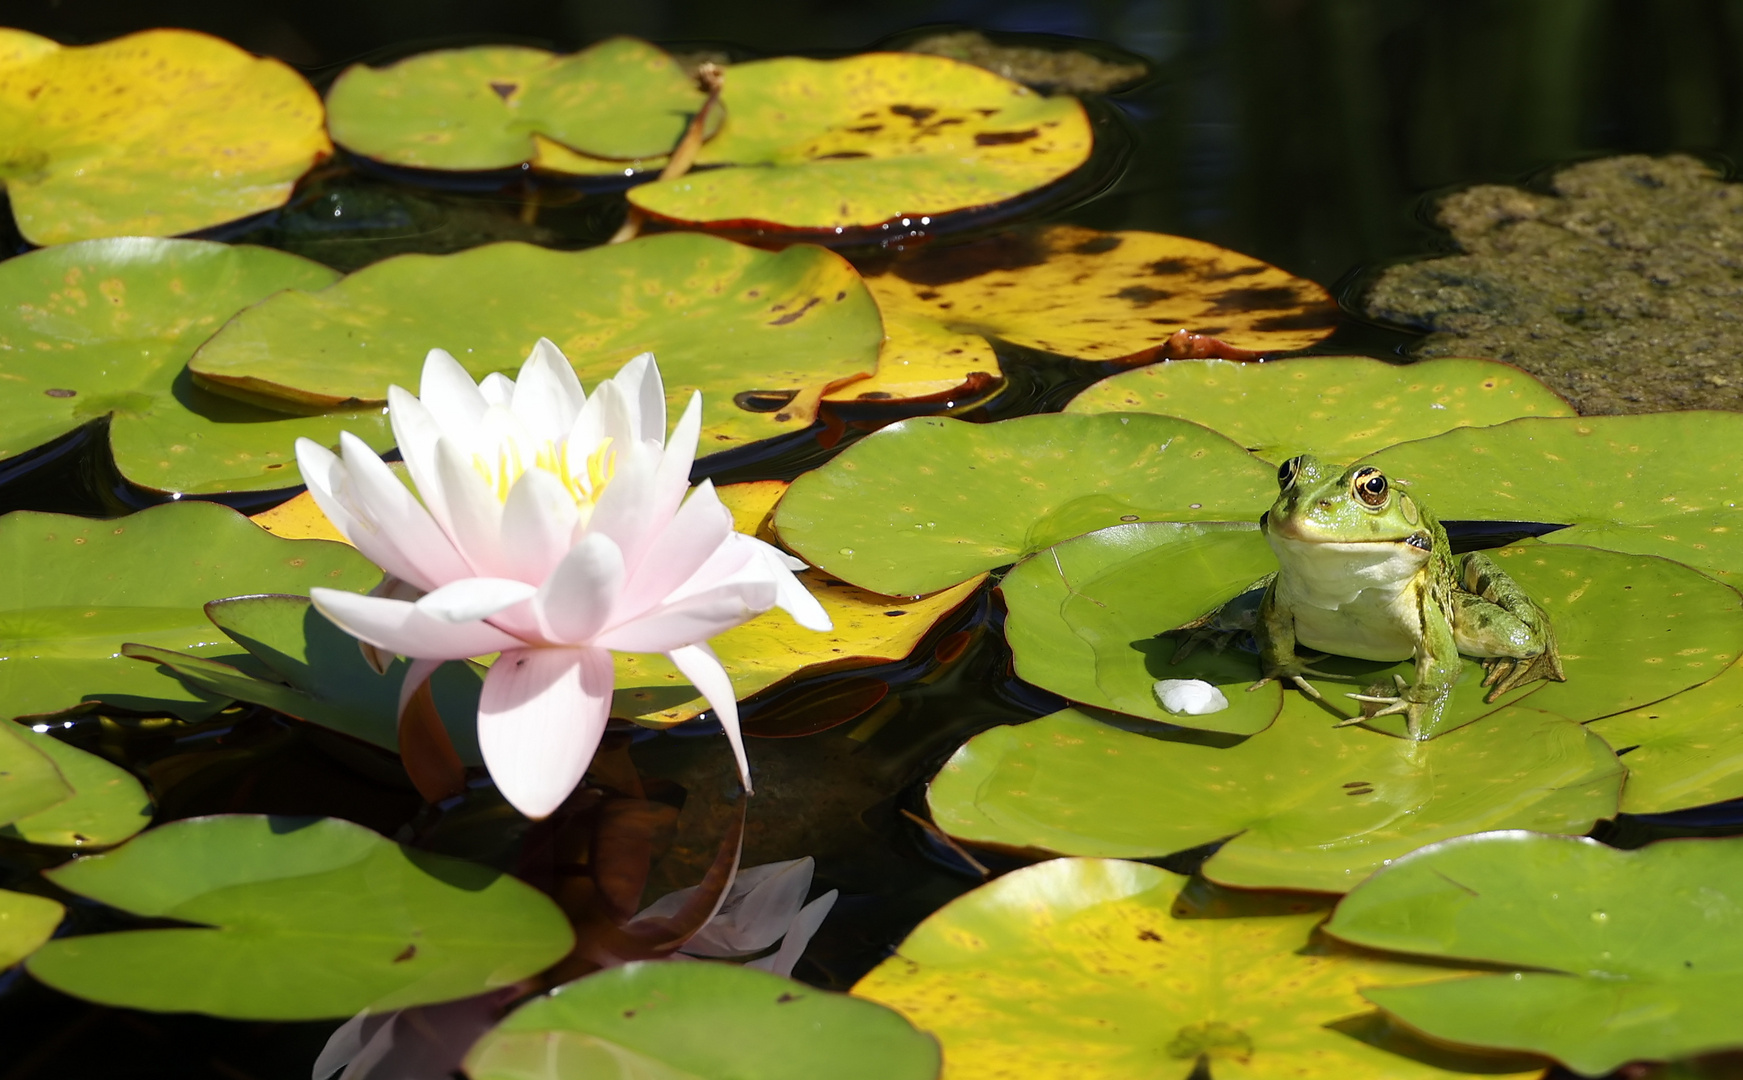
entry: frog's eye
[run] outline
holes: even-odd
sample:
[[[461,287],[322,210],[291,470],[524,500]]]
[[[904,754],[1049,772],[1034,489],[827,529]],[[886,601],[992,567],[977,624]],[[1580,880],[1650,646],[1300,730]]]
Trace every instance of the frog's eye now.
[[[1285,461],[1279,468],[1277,476],[1280,490],[1287,490],[1294,482],[1299,472],[1303,458],[1299,456]]]
[[[1386,502],[1389,483],[1384,475],[1376,469],[1369,468],[1358,472],[1353,481],[1353,491],[1356,497],[1369,507],[1378,508]]]

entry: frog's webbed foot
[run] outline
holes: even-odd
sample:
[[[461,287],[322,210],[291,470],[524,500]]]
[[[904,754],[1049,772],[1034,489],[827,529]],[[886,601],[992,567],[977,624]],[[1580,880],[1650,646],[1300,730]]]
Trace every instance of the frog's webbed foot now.
[[[1255,691],[1274,681],[1286,681],[1314,700],[1323,701],[1324,697],[1312,684],[1307,681],[1306,676],[1336,680],[1344,677],[1334,673],[1324,672],[1299,663],[1265,673],[1258,681],[1248,687],[1248,692]],[[1324,659],[1324,654],[1310,658],[1315,661]]]
[[[1412,739],[1418,738],[1422,720],[1429,707],[1429,703],[1412,699],[1410,686],[1401,675],[1393,674],[1397,693],[1392,695],[1368,693],[1350,693],[1345,696],[1364,704],[1362,714],[1339,723],[1338,727],[1350,726],[1383,716],[1401,714],[1405,715],[1407,732]],[[1378,705],[1383,707],[1370,711],[1369,706]]]
[[[1482,685],[1490,688],[1484,699],[1486,703],[1492,703],[1510,690],[1539,680],[1566,681],[1559,655],[1553,644],[1541,654],[1527,658],[1499,657],[1486,658],[1481,661],[1485,669]]]

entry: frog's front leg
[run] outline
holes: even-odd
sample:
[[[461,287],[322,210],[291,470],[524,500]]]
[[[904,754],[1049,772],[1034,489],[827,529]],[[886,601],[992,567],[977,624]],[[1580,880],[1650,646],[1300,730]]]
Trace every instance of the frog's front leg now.
[[[1355,723],[1381,716],[1401,713],[1405,715],[1407,735],[1418,740],[1424,730],[1432,730],[1445,706],[1462,667],[1453,625],[1446,613],[1445,597],[1434,597],[1432,602],[1419,604],[1422,635],[1415,654],[1416,678],[1414,684],[1406,685],[1401,676],[1395,676],[1398,692],[1392,695],[1352,694],[1347,695],[1361,702],[1385,706],[1376,711],[1350,720],[1346,724]]]
[[[1550,619],[1510,577],[1487,556],[1476,552],[1465,555],[1460,570],[1461,589],[1453,598],[1453,624],[1459,651],[1480,659],[1486,668],[1483,685],[1491,688],[1484,701],[1493,702],[1509,690],[1540,679],[1566,681]]]
[[[1276,600],[1277,580],[1273,579],[1266,589],[1260,604],[1253,632],[1259,646],[1262,677],[1248,688],[1249,692],[1259,689],[1274,680],[1285,680],[1312,698],[1323,701],[1323,695],[1307,681],[1306,676],[1335,679],[1341,676],[1308,667],[1297,653],[1293,619]]]

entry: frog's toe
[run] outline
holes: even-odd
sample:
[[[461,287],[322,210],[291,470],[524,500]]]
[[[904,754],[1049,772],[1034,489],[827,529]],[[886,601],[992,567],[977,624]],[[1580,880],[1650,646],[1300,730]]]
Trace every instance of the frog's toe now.
[[[1285,677],[1300,690],[1314,700],[1324,700],[1322,694],[1304,678],[1303,674],[1321,675],[1322,673],[1306,670],[1301,674],[1290,674]]]

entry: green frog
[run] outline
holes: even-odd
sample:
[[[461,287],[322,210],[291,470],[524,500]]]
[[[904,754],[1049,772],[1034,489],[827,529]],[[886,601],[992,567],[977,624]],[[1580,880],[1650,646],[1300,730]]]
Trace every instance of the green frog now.
[[[1360,464],[1341,470],[1303,454],[1284,462],[1278,473],[1280,495],[1259,523],[1281,566],[1264,591],[1254,629],[1262,660],[1262,677],[1251,689],[1281,678],[1314,698],[1322,698],[1306,676],[1338,678],[1307,666],[1297,647],[1376,661],[1416,660],[1414,684],[1396,675],[1396,693],[1349,694],[1371,710],[1345,723],[1359,723],[1372,716],[1403,713],[1410,736],[1416,739],[1444,707],[1461,667],[1461,654],[1481,659],[1490,703],[1513,688],[1541,679],[1566,681],[1549,617],[1493,560],[1478,552],[1454,555],[1439,520],[1376,467]]]

